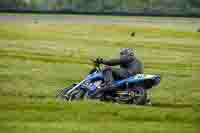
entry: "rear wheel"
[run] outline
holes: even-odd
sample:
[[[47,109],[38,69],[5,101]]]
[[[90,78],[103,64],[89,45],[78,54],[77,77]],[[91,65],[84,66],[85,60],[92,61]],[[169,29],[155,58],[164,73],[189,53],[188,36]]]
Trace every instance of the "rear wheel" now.
[[[133,96],[132,103],[138,105],[142,105],[146,104],[147,98],[147,94],[146,90],[142,87],[136,87],[132,90],[133,92]]]

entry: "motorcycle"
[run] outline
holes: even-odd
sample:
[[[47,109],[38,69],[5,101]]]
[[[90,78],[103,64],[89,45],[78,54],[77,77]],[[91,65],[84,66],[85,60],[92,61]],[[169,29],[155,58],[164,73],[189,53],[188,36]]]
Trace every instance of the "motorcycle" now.
[[[94,98],[93,95],[96,90],[101,88],[101,86],[104,82],[104,80],[102,70],[100,65],[95,63],[94,62],[94,67],[86,77],[86,78],[78,83],[76,83],[72,85],[61,90],[56,97],[63,100],[67,101],[71,101],[87,99],[97,99],[101,101],[118,103],[131,104],[140,105],[144,105],[146,104],[148,100],[147,95],[147,91],[160,83],[161,77],[157,75],[145,74],[137,74],[129,77],[125,79],[122,79],[114,80],[113,83],[117,88],[116,91],[108,92],[110,93],[99,94],[98,97]]]

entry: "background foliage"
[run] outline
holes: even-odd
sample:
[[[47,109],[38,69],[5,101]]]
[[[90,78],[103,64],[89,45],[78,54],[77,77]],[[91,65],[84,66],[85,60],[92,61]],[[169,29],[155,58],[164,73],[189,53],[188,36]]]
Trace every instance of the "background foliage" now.
[[[198,0],[1,0],[0,3],[0,10],[24,11],[63,11],[78,12],[99,13],[136,13],[153,14],[174,15],[186,15],[190,14],[199,15],[200,13],[200,1]]]

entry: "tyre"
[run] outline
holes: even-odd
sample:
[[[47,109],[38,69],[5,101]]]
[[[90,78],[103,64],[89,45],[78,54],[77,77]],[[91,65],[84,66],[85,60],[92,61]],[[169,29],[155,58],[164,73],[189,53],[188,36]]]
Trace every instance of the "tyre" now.
[[[61,90],[56,96],[57,99],[64,100],[68,100],[70,99],[66,96],[67,92],[75,86],[75,84],[72,85]]]
[[[70,93],[69,98],[68,100],[71,101],[77,101],[83,99],[85,94],[85,91],[80,89],[78,89]]]
[[[142,87],[136,87],[133,89],[134,95],[132,100],[133,104],[140,105],[145,105],[147,100],[147,94],[146,90]]]
[[[65,88],[61,90],[56,96],[57,99],[62,100],[67,100],[67,97],[65,95],[68,91],[70,89],[67,88]]]
[[[71,92],[69,92],[71,93],[67,95],[68,91],[72,89],[76,84],[75,84],[71,86],[63,89],[57,94],[56,98],[61,100],[70,101],[78,100],[83,99],[84,95],[85,95],[85,91],[80,89],[77,89]]]

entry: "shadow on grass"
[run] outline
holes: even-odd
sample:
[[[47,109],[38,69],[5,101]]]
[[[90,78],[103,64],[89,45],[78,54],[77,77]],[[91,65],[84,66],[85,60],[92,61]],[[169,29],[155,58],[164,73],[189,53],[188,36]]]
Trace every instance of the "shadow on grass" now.
[[[174,103],[175,104],[169,103],[154,103],[153,102],[152,107],[165,108],[174,108],[178,109],[185,108],[191,108],[195,106],[199,106],[200,108],[200,104],[186,104],[182,103],[180,104]]]

